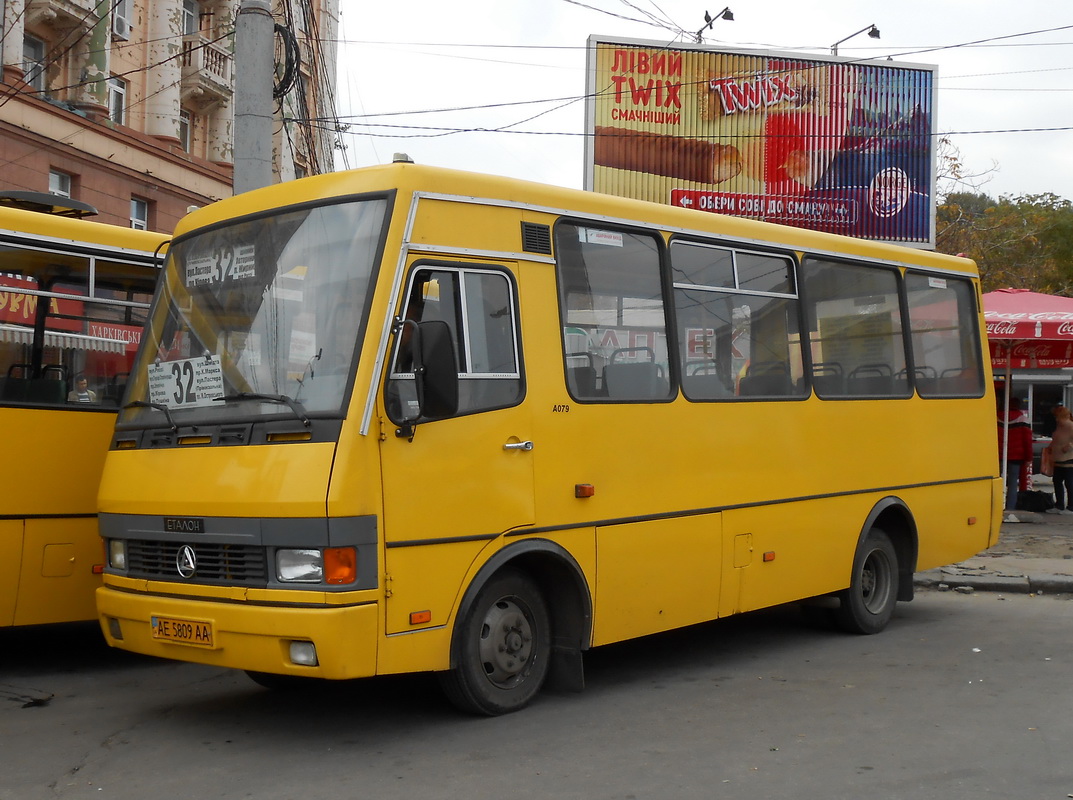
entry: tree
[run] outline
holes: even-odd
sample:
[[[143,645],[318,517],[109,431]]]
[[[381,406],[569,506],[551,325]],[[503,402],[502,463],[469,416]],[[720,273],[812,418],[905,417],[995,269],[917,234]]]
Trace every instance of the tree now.
[[[951,192],[937,209],[937,251],[965,255],[975,260],[980,268],[984,291],[1007,287],[1022,288],[1040,292],[1073,296],[1073,204],[1053,194],[1024,195],[1013,197],[1002,196],[997,202],[983,193]]]

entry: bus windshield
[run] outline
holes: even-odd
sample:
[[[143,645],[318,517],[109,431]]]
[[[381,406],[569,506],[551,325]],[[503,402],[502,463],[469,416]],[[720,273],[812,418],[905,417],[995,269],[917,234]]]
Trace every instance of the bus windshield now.
[[[201,424],[276,415],[340,415],[346,397],[357,344],[362,331],[386,215],[387,200],[369,199],[296,210],[276,216],[246,219],[177,240],[168,259],[132,378],[132,391],[119,422],[145,426]]]

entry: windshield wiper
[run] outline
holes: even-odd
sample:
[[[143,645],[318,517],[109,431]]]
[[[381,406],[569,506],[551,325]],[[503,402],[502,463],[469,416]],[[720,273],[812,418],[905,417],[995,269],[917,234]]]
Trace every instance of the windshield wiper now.
[[[124,406],[124,410],[132,408],[151,408],[157,410],[162,411],[167,419],[173,433],[177,433],[178,427],[171,416],[168,408],[165,404],[142,401],[133,401]]]
[[[311,423],[301,403],[287,395],[272,395],[248,392],[240,392],[215,398],[213,400],[227,403],[251,400],[282,404],[288,406],[305,427],[310,427]]]

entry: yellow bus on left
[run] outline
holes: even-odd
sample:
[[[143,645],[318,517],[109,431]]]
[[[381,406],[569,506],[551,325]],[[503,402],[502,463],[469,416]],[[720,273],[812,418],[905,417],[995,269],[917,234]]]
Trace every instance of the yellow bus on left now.
[[[97,528],[96,497],[103,464],[168,239],[166,235],[0,205],[0,443],[0,628],[95,619],[94,591],[101,581],[103,551]]]

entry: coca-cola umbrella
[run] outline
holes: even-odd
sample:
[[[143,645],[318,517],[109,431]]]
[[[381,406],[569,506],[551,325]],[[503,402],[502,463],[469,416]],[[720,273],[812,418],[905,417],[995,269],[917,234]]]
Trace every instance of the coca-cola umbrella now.
[[[984,312],[992,369],[1005,371],[1005,408],[1009,407],[1011,369],[1049,369],[1073,366],[1073,298],[1042,294],[1021,289],[1007,288],[983,294]],[[1008,414],[1006,418],[1001,462],[1004,486],[1006,477],[1006,457],[1008,450]]]

